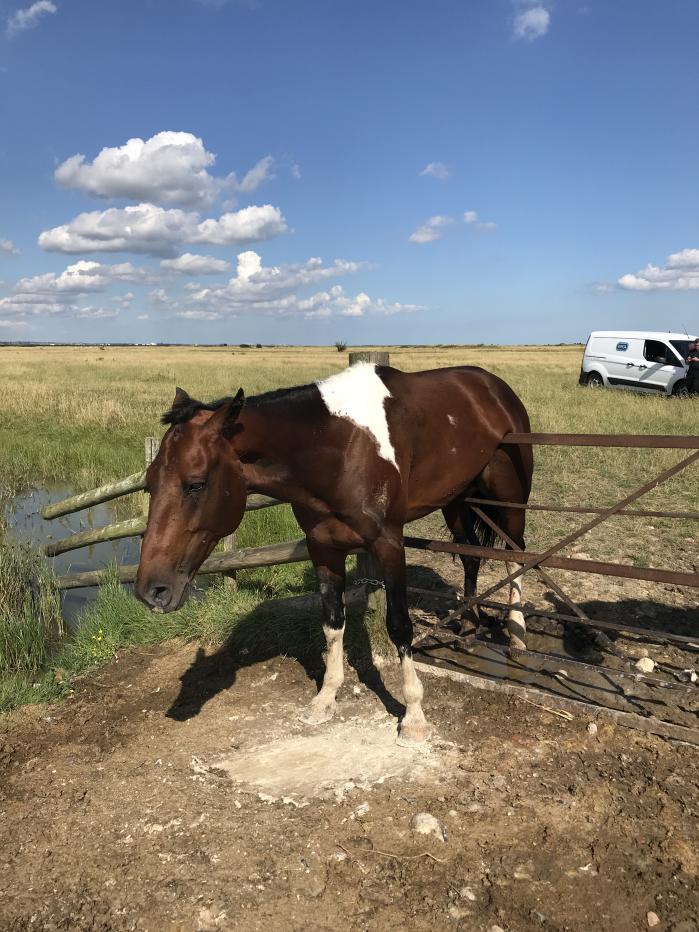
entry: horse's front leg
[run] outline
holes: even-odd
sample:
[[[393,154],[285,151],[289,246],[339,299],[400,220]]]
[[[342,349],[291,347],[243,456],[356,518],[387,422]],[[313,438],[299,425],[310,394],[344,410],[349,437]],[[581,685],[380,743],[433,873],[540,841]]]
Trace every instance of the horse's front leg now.
[[[327,650],[325,660],[325,670],[322,688],[301,716],[301,720],[308,724],[316,725],[331,721],[336,710],[336,694],[344,680],[344,663],[343,640],[345,621],[344,591],[345,587],[345,564],[346,556],[345,552],[315,545],[309,540],[309,551],[314,564],[319,583],[323,615],[323,630],[325,635]]]
[[[421,742],[425,740],[429,731],[422,707],[423,689],[414,667],[412,652],[413,626],[409,615],[407,603],[405,550],[402,544],[402,535],[399,530],[396,535],[380,537],[372,546],[372,552],[383,570],[386,589],[387,607],[387,627],[389,635],[398,652],[401,665],[403,694],[406,710],[400,725],[400,740],[410,742]]]

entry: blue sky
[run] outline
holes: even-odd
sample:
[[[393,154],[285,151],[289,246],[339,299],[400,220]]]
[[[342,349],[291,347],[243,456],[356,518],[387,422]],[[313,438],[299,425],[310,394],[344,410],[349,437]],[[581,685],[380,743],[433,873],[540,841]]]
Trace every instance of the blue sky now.
[[[694,100],[699,82],[699,5],[693,0],[372,0],[12,0],[0,0],[0,339],[300,343],[560,342],[584,339],[592,328],[699,329],[699,127]]]

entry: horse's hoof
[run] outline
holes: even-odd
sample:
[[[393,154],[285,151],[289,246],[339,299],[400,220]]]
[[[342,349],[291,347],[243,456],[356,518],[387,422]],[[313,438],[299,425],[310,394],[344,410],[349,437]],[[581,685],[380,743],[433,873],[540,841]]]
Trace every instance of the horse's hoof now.
[[[517,637],[513,636],[509,636],[509,647],[511,651],[526,651],[527,649],[526,643]]]
[[[413,723],[401,723],[396,741],[398,746],[409,747],[424,746],[429,734],[429,727],[426,722],[415,722]]]
[[[336,702],[326,703],[320,705],[314,705],[313,703],[299,715],[299,720],[305,724],[315,726],[326,723],[332,720],[336,711]]]

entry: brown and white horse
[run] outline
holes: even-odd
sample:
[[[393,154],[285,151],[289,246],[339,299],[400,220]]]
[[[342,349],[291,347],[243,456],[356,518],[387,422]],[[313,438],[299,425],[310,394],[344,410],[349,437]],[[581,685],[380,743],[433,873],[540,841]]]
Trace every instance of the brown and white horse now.
[[[477,367],[458,367],[412,373],[362,362],[315,384],[244,398],[244,393],[209,404],[196,401],[178,388],[171,410],[162,418],[170,426],[147,473],[150,507],[136,583],[136,596],[156,612],[171,612],[182,606],[194,576],[219,539],[232,533],[242,520],[248,492],[261,492],[290,503],[304,533],[319,582],[327,643],[326,670],[322,687],[304,719],[313,725],[330,720],[335,712],[335,696],[343,680],[343,650],[345,567],[348,551],[365,547],[381,566],[386,586],[388,632],[400,655],[406,711],[401,724],[401,737],[421,741],[428,733],[421,703],[423,692],[412,662],[413,630],[407,607],[403,524],[440,508],[456,540],[469,543],[485,542],[482,530],[463,498],[467,495],[525,504],[531,488],[532,460],[531,446],[501,444],[506,433],[530,431],[528,416],[522,403],[505,381]],[[524,509],[492,508],[491,512],[516,545],[524,548]],[[508,630],[512,644],[523,647],[524,620],[517,608],[521,596],[518,580],[511,585]],[[463,557],[466,596],[475,593],[479,560]]]

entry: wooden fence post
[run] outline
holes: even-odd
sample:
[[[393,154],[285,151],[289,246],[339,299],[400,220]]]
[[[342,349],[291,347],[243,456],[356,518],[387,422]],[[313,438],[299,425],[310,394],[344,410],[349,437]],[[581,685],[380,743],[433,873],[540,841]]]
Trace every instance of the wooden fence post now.
[[[235,590],[237,586],[236,579],[236,570],[231,570],[223,572],[224,582],[224,588],[228,590]],[[226,537],[222,540],[223,550],[225,552],[235,551],[236,547],[236,532]]]
[[[382,575],[381,571],[371,555],[365,552],[357,553],[356,564],[357,579],[382,580]],[[372,582],[363,584],[366,594],[366,608],[374,612],[385,612],[385,594],[381,585]],[[349,366],[363,362],[373,363],[377,365],[390,365],[390,354],[385,351],[358,351],[349,353]]]
[[[146,471],[157,455],[160,444],[160,438],[150,436],[144,437],[144,463],[145,469]],[[149,510],[149,500],[147,496],[145,496],[144,515],[147,522]]]
[[[156,457],[160,444],[160,439],[156,437],[145,437],[144,446],[145,444],[145,468],[147,469]]]

